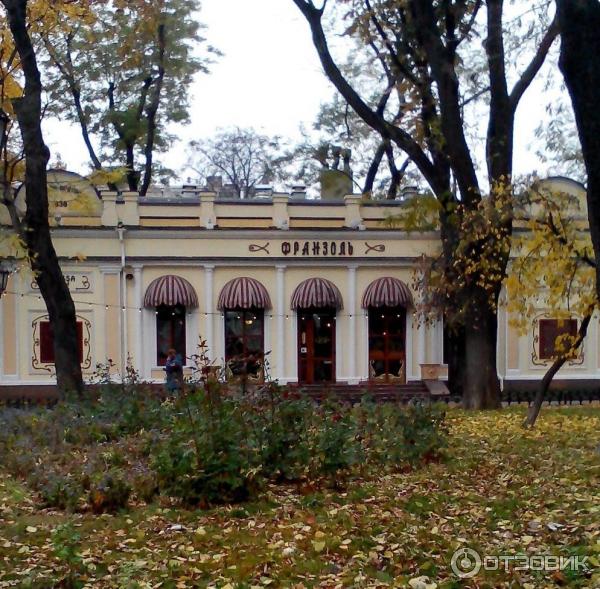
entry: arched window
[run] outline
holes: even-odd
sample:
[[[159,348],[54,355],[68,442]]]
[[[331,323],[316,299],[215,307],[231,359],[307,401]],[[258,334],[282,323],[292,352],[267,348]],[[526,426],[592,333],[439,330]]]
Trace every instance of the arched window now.
[[[156,320],[156,361],[159,366],[165,365],[168,352],[172,347],[185,363],[186,353],[186,309],[198,307],[198,300],[195,290],[189,282],[181,277],[172,275],[166,275],[153,280],[148,287],[144,299],[144,307],[155,308]]]
[[[227,369],[231,376],[248,376],[261,380],[264,375],[264,309],[271,309],[271,302],[266,288],[257,280],[247,277],[239,277],[228,282],[223,288],[219,296],[217,308],[223,312],[224,318],[225,358]]]

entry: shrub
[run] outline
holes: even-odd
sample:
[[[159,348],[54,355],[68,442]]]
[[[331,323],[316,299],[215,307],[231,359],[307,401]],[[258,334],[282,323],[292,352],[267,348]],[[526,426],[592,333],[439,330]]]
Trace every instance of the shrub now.
[[[208,395],[202,389],[183,396],[178,402],[178,406],[185,410],[171,423],[171,433],[153,461],[152,466],[156,473],[161,491],[182,500],[185,504],[206,506],[218,503],[229,503],[247,500],[255,493],[259,485],[256,449],[244,418],[240,403],[220,395],[219,391],[214,388]]]
[[[51,473],[39,486],[39,492],[44,506],[73,511],[77,508],[79,501],[83,494],[83,489],[81,483],[70,476],[57,473]]]
[[[338,404],[328,404],[322,408],[318,415],[318,429],[316,439],[317,454],[316,467],[317,472],[330,478],[333,483],[337,485],[341,477],[345,476],[350,468],[358,461],[360,454],[355,420],[350,409]]]
[[[410,405],[406,407],[393,404],[367,405],[361,407],[364,424],[365,438],[368,442],[369,457],[372,461],[392,466],[414,466],[418,463],[438,457],[442,448],[446,445],[446,430],[444,426],[445,413],[442,408],[434,405]]]
[[[310,464],[311,454],[310,435],[311,431],[312,405],[309,400],[288,393],[274,386],[269,386],[265,394],[253,400],[253,412],[249,409],[246,414],[252,416],[252,425],[258,443],[262,475],[279,480],[295,480],[305,474]]]
[[[100,513],[107,512],[112,513],[117,511],[126,507],[131,493],[131,487],[123,478],[122,473],[116,471],[105,474],[96,484],[92,483],[89,493],[88,499],[91,508],[94,513]]]

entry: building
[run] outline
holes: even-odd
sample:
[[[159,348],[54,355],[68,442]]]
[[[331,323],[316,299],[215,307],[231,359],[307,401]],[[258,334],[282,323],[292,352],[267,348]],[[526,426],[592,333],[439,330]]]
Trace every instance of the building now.
[[[418,257],[439,247],[437,233],[407,233],[385,227],[384,222],[402,203],[390,201],[365,201],[353,194],[334,200],[308,200],[301,194],[276,194],[251,200],[221,199],[190,185],[175,194],[141,197],[134,193],[97,192],[81,178],[66,172],[54,173],[51,212],[54,241],[76,304],[82,368],[89,378],[97,364],[112,359],[116,372],[124,372],[127,356],[143,379],[163,382],[166,351],[172,347],[189,359],[205,339],[211,357],[231,375],[246,367],[253,378],[261,379],[266,365],[271,376],[283,383],[347,382],[354,385],[368,380],[408,382],[422,378],[422,365],[437,367],[442,378],[445,374],[443,325],[422,325],[415,320],[412,275]],[[53,349],[48,317],[33,276],[23,267],[12,275],[0,304],[0,384],[3,388],[53,383]],[[498,368],[504,383],[539,380],[549,365],[556,322],[542,308],[527,334],[521,335],[511,327],[504,311],[499,316]],[[562,379],[596,379],[600,374],[600,333],[595,319],[581,355],[561,371]],[[584,188],[570,180],[556,179],[558,183],[582,197]],[[576,317],[565,329],[578,326]]]

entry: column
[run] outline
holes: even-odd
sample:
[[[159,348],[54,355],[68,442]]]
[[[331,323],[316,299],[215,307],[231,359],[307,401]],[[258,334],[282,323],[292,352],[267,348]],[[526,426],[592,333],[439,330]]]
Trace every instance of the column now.
[[[285,316],[285,275],[286,265],[276,265],[276,305],[275,309],[276,317],[276,330],[275,347],[276,351],[274,368],[272,376],[276,379],[285,379],[286,373]]]
[[[417,379],[421,379],[421,366],[419,365],[426,363],[426,339],[425,337],[426,327],[423,320],[421,320],[417,317],[413,318],[417,323],[417,376],[416,374]],[[409,320],[410,313],[407,313],[407,324]]]
[[[145,364],[143,354],[143,343],[144,339],[143,320],[143,299],[142,276],[142,267],[136,266],[133,271],[134,279],[134,307],[141,310],[138,312],[134,311],[133,315],[135,319],[136,328],[135,333],[135,366],[144,379],[147,377],[145,370]]]
[[[347,369],[347,376],[349,384],[358,384],[359,380],[357,366],[357,350],[358,344],[356,334],[357,333],[356,326],[356,266],[348,266],[348,272],[347,276],[348,284],[348,340],[346,345]]]
[[[103,301],[105,305],[104,316],[104,342],[103,353],[99,353],[96,359],[97,362],[107,362],[110,358],[115,365],[115,371],[120,373],[123,350],[122,349],[122,335],[124,315],[121,309],[123,302],[121,301],[120,288],[120,268],[112,267],[100,267],[99,269],[103,278]]]
[[[204,265],[205,283],[205,292],[204,301],[206,317],[204,338],[207,345],[209,358],[213,359],[215,351],[214,328],[214,320],[215,320],[213,303],[214,297],[214,265]]]

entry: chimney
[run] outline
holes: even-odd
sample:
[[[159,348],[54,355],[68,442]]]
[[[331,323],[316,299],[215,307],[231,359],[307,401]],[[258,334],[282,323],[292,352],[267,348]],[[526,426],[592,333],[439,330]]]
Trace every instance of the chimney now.
[[[223,181],[221,176],[215,175],[217,176],[208,176],[206,179],[206,186],[209,192],[214,192],[218,194],[221,190],[223,186]]]
[[[353,183],[352,172],[350,167],[351,149],[343,149],[338,146],[331,146],[331,153],[333,160],[331,168],[323,167],[320,172],[321,192],[321,199],[328,200],[342,200],[345,196],[353,193]],[[339,170],[340,158],[343,162],[343,169]]]
[[[306,184],[296,184],[292,185],[290,195],[292,199],[296,199],[301,200],[306,198]]]

